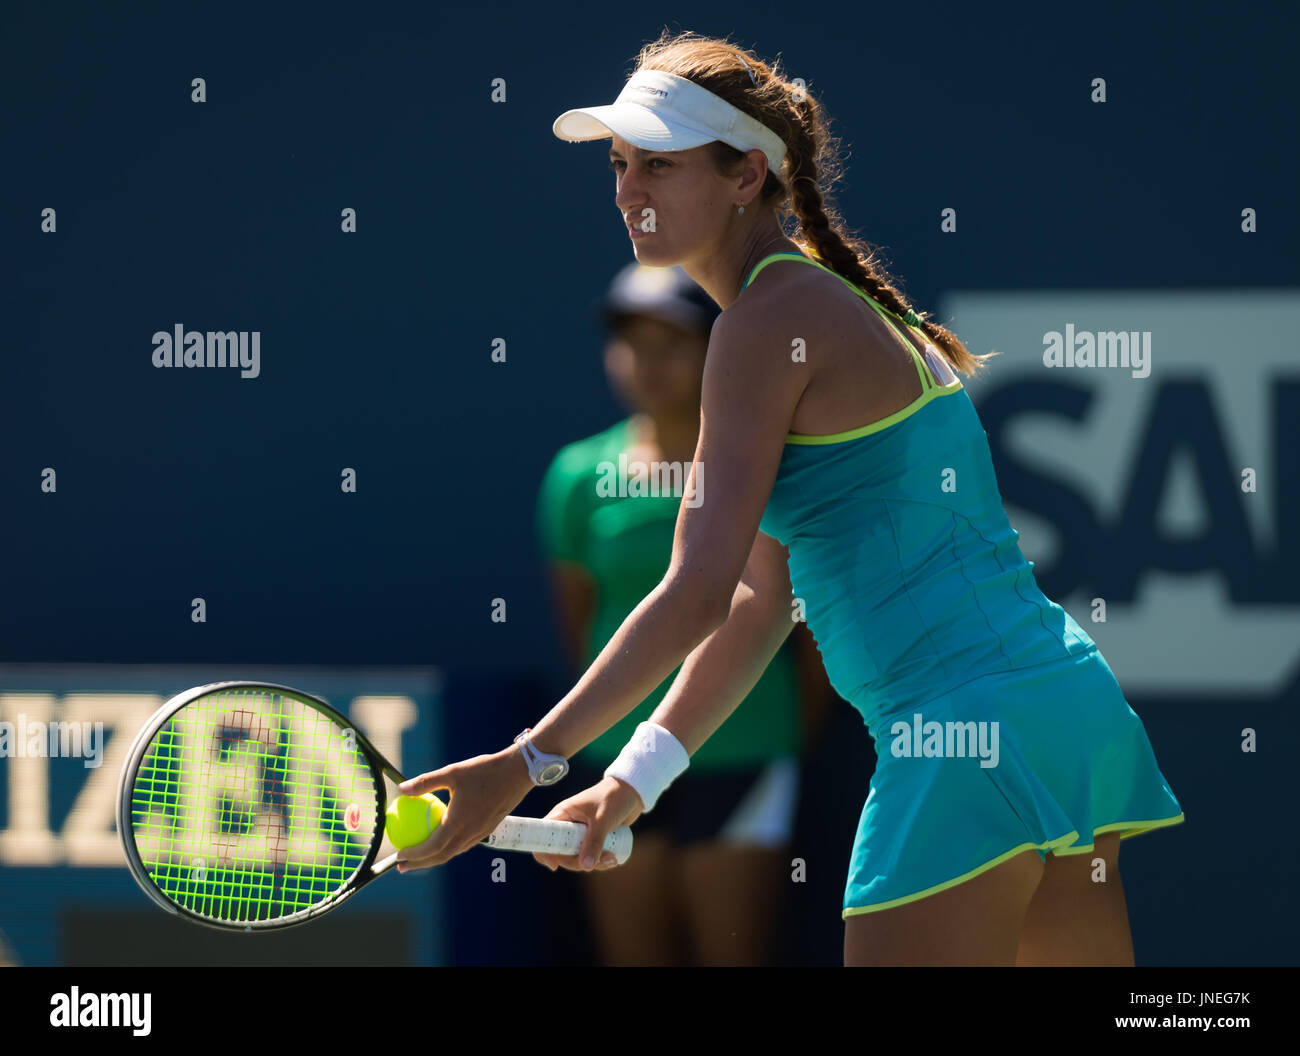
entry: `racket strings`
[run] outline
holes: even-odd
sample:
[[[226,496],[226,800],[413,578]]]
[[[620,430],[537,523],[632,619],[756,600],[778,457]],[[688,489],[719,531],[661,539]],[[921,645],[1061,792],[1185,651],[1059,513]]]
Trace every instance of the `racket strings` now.
[[[133,788],[132,825],[137,851],[153,883],[171,902],[196,915],[225,923],[267,923],[317,908],[345,891],[365,861],[379,828],[380,779],[350,733],[310,703],[279,692],[248,687],[211,692],[188,703],[161,727],[144,753]]]

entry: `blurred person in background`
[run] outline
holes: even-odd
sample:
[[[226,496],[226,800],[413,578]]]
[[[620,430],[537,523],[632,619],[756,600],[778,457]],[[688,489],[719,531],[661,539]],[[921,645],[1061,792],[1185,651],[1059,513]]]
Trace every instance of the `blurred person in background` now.
[[[585,898],[602,958],[607,965],[710,965],[771,963],[778,944],[783,899],[790,885],[790,844],[800,785],[799,755],[820,725],[831,692],[811,633],[799,625],[742,704],[691,760],[691,768],[635,826],[636,852],[622,868],[584,876]],[[633,494],[632,475],[644,471],[646,481],[686,480],[698,440],[702,380],[709,333],[720,309],[679,267],[652,268],[633,262],[617,275],[600,307],[607,334],[603,361],[610,385],[631,414],[598,434],[569,444],[558,452],[543,479],[537,521],[569,662],[578,674],[586,669],[639,602],[660,582],[669,564],[682,492]],[[676,671],[632,712],[574,757],[570,787],[594,784],[666,693]],[[676,463],[677,476],[653,472],[655,463]],[[615,487],[623,455],[626,490]]]

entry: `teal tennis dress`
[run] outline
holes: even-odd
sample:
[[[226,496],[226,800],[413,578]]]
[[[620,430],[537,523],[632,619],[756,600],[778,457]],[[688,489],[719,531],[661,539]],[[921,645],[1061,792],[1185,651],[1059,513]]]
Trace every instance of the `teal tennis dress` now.
[[[790,434],[760,528],[788,548],[790,577],[834,688],[862,714],[876,747],[877,764],[857,832],[844,899],[844,917],[914,902],[960,883],[1028,849],[1060,855],[1088,853],[1097,834],[1119,832],[1122,838],[1183,821],[1181,807],[1160,771],[1146,733],[1094,641],[1071,616],[1041,592],[1004,511],[985,432],[967,392],[932,345],[922,356],[901,332],[902,322],[838,274],[886,320],[912,356],[923,391],[910,405],[878,422],[826,437]],[[831,270],[799,253],[779,253],[760,261],[744,286],[773,261],[792,260]]]

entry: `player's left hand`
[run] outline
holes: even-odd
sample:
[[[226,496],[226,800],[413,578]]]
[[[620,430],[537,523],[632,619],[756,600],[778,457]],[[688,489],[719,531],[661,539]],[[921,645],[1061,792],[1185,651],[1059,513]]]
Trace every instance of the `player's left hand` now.
[[[547,853],[534,853],[534,859],[553,871],[560,868],[576,871],[604,870],[617,867],[617,861],[612,853],[603,849],[606,838],[615,829],[624,824],[631,825],[642,812],[643,804],[637,792],[629,785],[615,777],[604,777],[594,785],[557,804],[546,817],[550,820],[565,820],[587,825],[588,831],[578,855],[564,856]]]
[[[486,839],[533,788],[526,763],[517,747],[513,745],[497,753],[483,755],[422,774],[399,785],[402,794],[415,795],[442,790],[449,790],[451,794],[442,822],[427,840],[398,851],[398,872],[405,872],[443,864]]]

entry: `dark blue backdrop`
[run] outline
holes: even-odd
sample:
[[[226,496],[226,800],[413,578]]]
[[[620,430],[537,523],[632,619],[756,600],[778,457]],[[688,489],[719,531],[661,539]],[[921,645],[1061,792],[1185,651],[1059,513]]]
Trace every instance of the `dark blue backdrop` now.
[[[536,484],[556,447],[607,425],[618,411],[606,392],[589,305],[630,254],[601,145],[560,143],[549,128],[562,109],[613,100],[640,45],[667,24],[724,36],[782,60],[827,105],[851,153],[840,205],[851,223],[886,252],[917,304],[933,310],[942,290],[1098,287],[1274,287],[1299,285],[1293,22],[1282,4],[1205,9],[1099,3],[1064,10],[943,4],[819,5],[695,3],[681,9],[503,3],[376,10],[336,4],[236,7],[18,5],[3,34],[3,257],[7,336],[0,366],[0,661],[436,664],[447,673],[453,751],[474,754],[513,736],[559,689],[555,642],[532,529]],[[1226,827],[1262,824],[1205,796],[1193,827],[1138,840],[1126,870],[1141,959],[1209,963],[1294,960],[1294,851],[1202,869]],[[839,874],[866,786],[869,745],[847,707],[838,719],[854,746],[822,748],[864,775],[851,790],[811,785],[805,830],[834,867],[810,899],[793,958],[837,961]],[[261,375],[152,367],[152,333],[185,328],[261,331]],[[1171,703],[1145,718],[1173,786],[1195,798],[1200,730]],[[495,916],[497,932],[459,932],[463,960],[541,960],[525,900]],[[1244,926],[1198,926],[1263,900],[1271,915]],[[1243,204],[1258,209],[1261,233],[1243,245],[1237,219]],[[938,211],[959,209],[960,237],[939,234]],[[1090,80],[1106,77],[1109,102],[1089,102]],[[343,466],[358,470],[357,494],[339,491]],[[207,599],[207,623],[190,622],[190,598]],[[357,235],[339,232],[343,209],[357,210]],[[39,230],[44,208],[57,209],[57,235]],[[559,889],[549,875],[530,888],[538,900]],[[193,77],[206,79],[207,102],[190,102]],[[45,466],[58,471],[55,495],[39,488]],[[507,102],[491,102],[493,78],[505,78]],[[508,342],[504,365],[489,358],[495,338]],[[507,622],[489,618],[496,597],[508,602]]]

